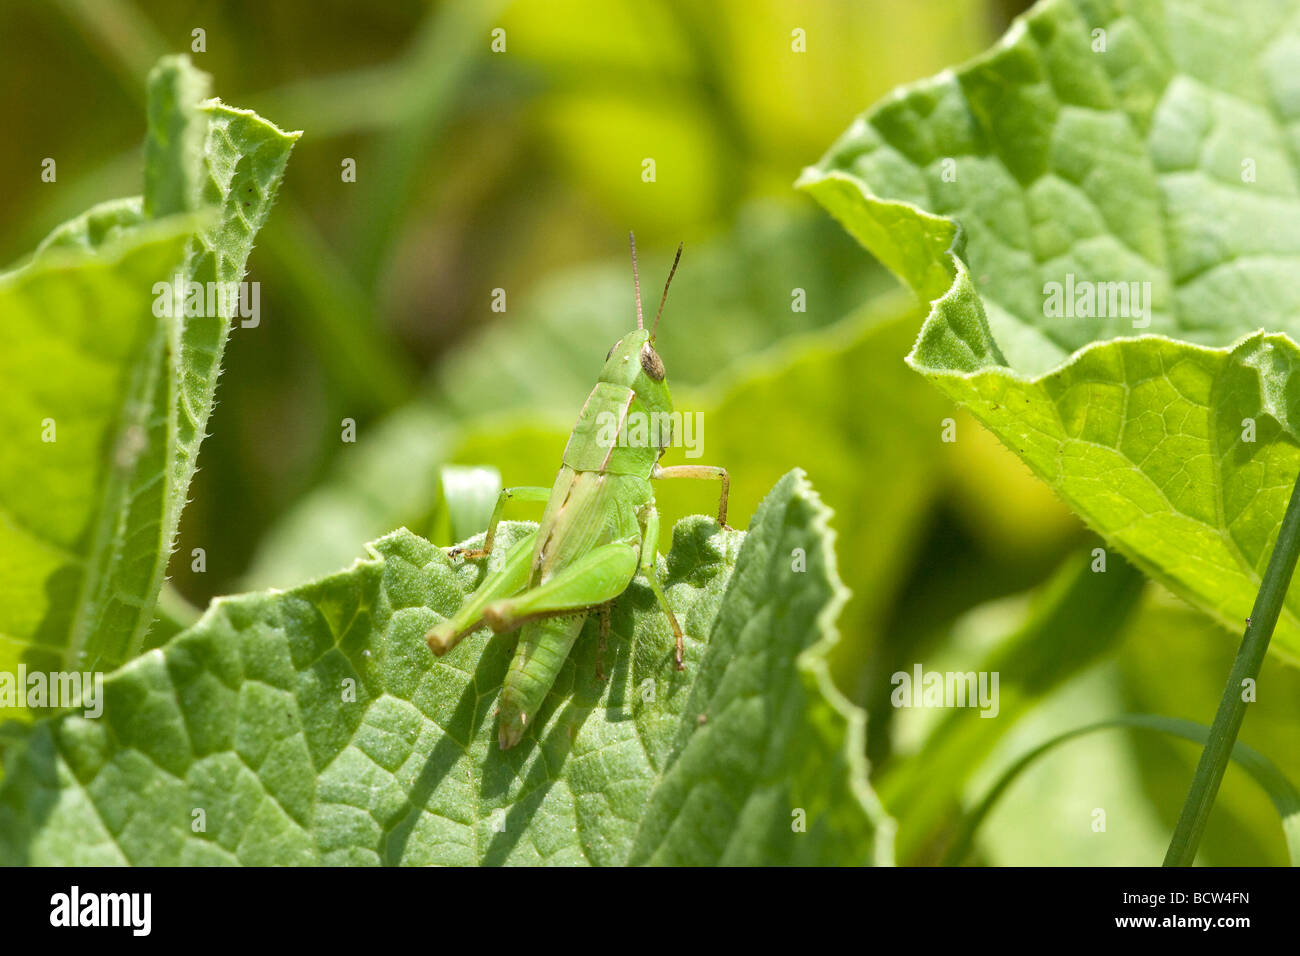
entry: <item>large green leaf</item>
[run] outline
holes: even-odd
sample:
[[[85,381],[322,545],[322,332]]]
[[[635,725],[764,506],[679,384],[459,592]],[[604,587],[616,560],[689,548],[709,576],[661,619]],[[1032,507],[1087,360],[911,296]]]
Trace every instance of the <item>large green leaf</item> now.
[[[662,574],[677,614],[690,636],[685,673],[674,670],[671,637],[649,589],[634,583],[614,608],[604,684],[595,677],[594,620],[565,667],[534,729],[515,750],[498,750],[492,705],[512,652],[512,642],[477,632],[440,661],[430,657],[422,637],[430,625],[456,608],[481,575],[404,529],[382,539],[350,569],[292,590],[219,599],[195,626],[106,678],[101,719],[68,714],[39,722],[8,750],[0,800],[0,862],[57,863],[864,863],[890,860],[890,824],[865,782],[864,714],[841,699],[825,666],[844,592],[836,577],[826,510],[801,474],[786,475],[763,502],[747,533],[723,532],[702,516],[679,522]],[[503,525],[505,546],[532,525]]]
[[[1300,145],[1300,90],[1292,67],[1300,50],[1300,13],[1291,2],[1046,0],[1019,21],[997,47],[967,66],[904,90],[858,120],[800,182],[932,308],[908,361],[954,399],[967,406],[1085,519],[1144,570],[1236,631],[1248,613],[1300,461],[1300,381],[1290,374],[1299,361],[1300,289],[1292,280],[1300,248],[1300,181],[1295,154]],[[1109,295],[1108,283],[1150,283],[1144,309],[1126,317],[1064,318],[1050,316],[1049,283],[1065,284],[1069,275]],[[1300,656],[1300,590],[1291,590],[1272,645],[1291,660]]]
[[[24,659],[34,667],[103,668],[128,660],[143,647],[209,415],[231,317],[158,315],[158,282],[239,282],[255,235],[269,209],[296,134],[285,134],[253,114],[204,99],[208,80],[183,58],[167,58],[151,73],[144,197],[104,203],[57,228],[0,289],[0,332],[5,338],[6,415],[11,415],[0,503],[7,517],[0,530],[6,585],[0,597],[0,664]],[[53,420],[55,442],[42,441],[46,418]]]

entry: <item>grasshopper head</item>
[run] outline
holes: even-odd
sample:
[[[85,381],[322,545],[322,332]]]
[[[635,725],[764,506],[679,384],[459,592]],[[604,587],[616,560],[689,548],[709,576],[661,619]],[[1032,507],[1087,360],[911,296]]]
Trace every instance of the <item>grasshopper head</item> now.
[[[666,381],[666,368],[654,347],[658,325],[671,282],[683,251],[680,243],[667,279],[653,326],[648,332],[644,327],[634,235],[630,234],[637,316],[637,328],[623,337],[609,350],[599,381],[625,386],[634,390],[648,411],[672,412],[672,404]]]
[[[651,334],[642,327],[625,334],[610,350],[599,376],[600,381],[625,386],[635,391],[649,411],[671,411],[672,405],[666,381],[666,369],[651,340]]]

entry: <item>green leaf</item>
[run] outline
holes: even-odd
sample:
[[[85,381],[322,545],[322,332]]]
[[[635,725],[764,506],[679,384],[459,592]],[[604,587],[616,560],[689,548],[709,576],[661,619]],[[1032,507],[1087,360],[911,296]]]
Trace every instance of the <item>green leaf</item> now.
[[[445,465],[440,469],[441,489],[436,526],[442,531],[445,525],[445,534],[431,536],[431,540],[457,541],[470,537],[477,531],[487,527],[502,490],[500,473],[494,467]]]
[[[684,390],[676,399],[682,411],[698,411],[704,429],[697,459],[730,469],[733,514],[743,520],[790,462],[800,462],[837,515],[838,566],[852,594],[841,619],[846,639],[835,648],[831,661],[842,687],[857,699],[871,656],[925,529],[926,518],[940,492],[942,400],[920,385],[896,356],[914,336],[919,313],[911,303],[886,296],[835,327],[785,341],[779,350],[753,360],[737,373],[706,390]],[[667,514],[708,509],[714,490],[696,482],[658,482],[654,493]],[[664,463],[690,463],[682,448],[669,449]]]
[[[6,437],[0,448],[0,579],[5,582],[0,601],[0,671],[13,673],[24,659],[32,668],[61,670],[72,633],[87,629],[83,596],[90,582],[108,577],[123,557],[112,552],[110,542],[121,536],[120,517],[130,494],[129,483],[148,409],[129,402],[152,368],[149,353],[156,323],[151,311],[151,284],[181,261],[192,222],[174,219],[132,232],[129,240],[111,243],[97,256],[59,249],[0,281],[0,375],[7,396],[0,404],[0,430]]]
[[[142,197],[131,197],[124,199],[112,200],[97,204],[85,213],[58,226],[37,247],[35,259],[54,249],[77,250],[92,252],[145,221]]]
[[[1147,573],[1236,631],[1248,615],[1300,461],[1300,386],[1290,373],[1300,360],[1300,288],[1292,280],[1300,244],[1300,191],[1294,154],[1300,94],[1290,66],[1300,51],[1300,24],[1290,3],[1196,0],[1180,3],[1046,0],[1019,21],[998,46],[969,65],[910,87],[861,117],[800,182],[932,308],[908,362],[980,419],[1088,522]],[[1052,286],[1078,280],[1101,290],[1109,315],[1093,319],[1051,315]],[[1300,657],[1300,586],[1292,586],[1272,646],[1292,661]],[[1101,283],[1135,283],[1139,294],[1122,316],[1120,288]]]
[[[231,317],[158,317],[159,287],[178,275],[182,282],[238,282],[255,236],[269,209],[296,134],[284,134],[255,115],[206,99],[207,79],[183,58],[165,58],[151,74],[144,197],[104,203],[55,229],[29,261],[0,284],[0,334],[5,337],[8,430],[4,486],[0,484],[5,590],[0,599],[0,664],[22,661],[39,668],[76,669],[111,667],[134,656],[144,646],[209,413]],[[41,441],[44,419],[53,420],[56,441]]]
[[[268,216],[292,148],[300,133],[286,133],[250,111],[229,107],[216,100],[194,100],[206,85],[184,58],[166,58],[151,76],[151,128],[147,151],[165,171],[151,170],[146,179],[145,208],[165,209],[174,204],[200,204],[217,210],[217,222],[194,237],[181,277],[187,283],[233,283],[242,281],[256,234]],[[219,309],[218,314],[183,318],[173,323],[167,351],[170,374],[154,399],[155,408],[167,408],[166,437],[168,453],[165,497],[152,580],[152,594],[158,594],[214,401],[222,354],[234,317]],[[147,620],[139,621],[122,660],[138,652]]]
[[[1151,866],[1163,859],[1170,831],[1153,799],[1143,791],[1137,746],[1140,736],[1131,734],[1089,734],[1043,757],[1024,772],[978,829],[977,862],[991,866],[1051,866],[1065,859],[1082,866]],[[965,786],[963,805],[967,812],[984,796],[997,777],[1028,750],[1047,740],[1086,724],[1100,722],[1124,712],[1113,662],[1104,662],[1074,677],[1022,718]],[[1106,814],[1104,835],[1093,831],[1101,815],[1092,812],[1100,807]],[[951,842],[961,821],[953,817],[945,834]],[[1170,809],[1176,812],[1179,795]]]
[[[383,538],[352,568],[296,589],[218,599],[195,626],[106,678],[102,718],[68,714],[39,722],[8,748],[0,794],[0,863],[430,864],[435,863],[888,863],[890,823],[866,784],[863,713],[845,702],[828,680],[826,653],[837,639],[834,619],[844,599],[830,546],[829,513],[802,475],[792,471],[766,497],[747,533],[723,532],[702,516],[680,522],[662,572],[669,596],[689,636],[686,671],[674,670],[671,635],[649,589],[634,583],[614,607],[605,683],[595,678],[595,621],[590,623],[529,736],[515,750],[498,750],[493,705],[513,644],[478,632],[437,662],[422,641],[427,627],[457,607],[482,574],[403,529]],[[533,525],[504,524],[498,555]],[[792,570],[793,549],[805,549],[806,570]]]

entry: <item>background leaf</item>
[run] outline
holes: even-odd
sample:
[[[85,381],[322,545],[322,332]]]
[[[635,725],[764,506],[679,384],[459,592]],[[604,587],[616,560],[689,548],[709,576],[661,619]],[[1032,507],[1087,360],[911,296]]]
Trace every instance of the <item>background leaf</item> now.
[[[1273,2],[1103,3],[1045,0],[1015,26],[1000,45],[962,69],[917,85],[860,118],[801,183],[932,307],[909,362],[986,424],[1080,515],[1143,570],[1235,630],[1248,614],[1300,460],[1296,413],[1300,395],[1290,373],[1300,355],[1289,335],[1247,335],[1261,325],[1294,335],[1300,310],[1292,275],[1300,246],[1300,177],[1289,148],[1300,95],[1283,64],[1300,46],[1300,24],[1292,4]],[[1071,275],[1088,282],[1151,283],[1145,316],[1061,319],[1047,314],[1045,284]],[[1271,646],[1294,661],[1300,656],[1300,589],[1293,586]],[[1246,418],[1258,428],[1246,438]]]
[[[1125,714],[1096,723],[1078,727],[1042,743],[1006,769],[983,799],[962,823],[948,858],[951,863],[959,863],[969,851],[971,836],[1003,794],[1020,774],[1049,751],[1078,737],[1098,731],[1125,728],[1160,732],[1166,735],[1204,745],[1209,737],[1209,728],[1202,724],[1151,714]],[[1232,761],[1251,776],[1272,802],[1286,838],[1286,846],[1292,866],[1300,865],[1300,793],[1267,757],[1238,741],[1231,750]]]
[[[1235,637],[1167,593],[1157,590],[1146,601],[1116,662],[1126,712],[1156,712],[1209,725],[1235,651]],[[1202,841],[1201,858],[1207,865],[1288,865],[1287,848],[1275,816],[1269,813],[1269,801],[1249,777],[1231,767],[1216,797],[1215,808]],[[1300,672],[1276,659],[1266,659],[1255,687],[1256,697],[1239,739],[1268,756],[1291,781],[1300,780],[1300,751],[1294,744],[1300,737]],[[1156,808],[1165,832],[1172,832],[1202,748],[1160,736],[1134,735],[1132,747],[1144,794]]]
[[[958,708],[937,716],[926,710],[907,712],[900,735],[921,740],[917,745],[901,747],[890,763],[880,768],[877,783],[882,799],[899,822],[897,850],[900,863],[936,863],[942,855],[939,850],[953,835],[945,825],[962,801],[971,779],[1002,738],[1013,730],[1018,722],[1058,688],[1114,651],[1142,600],[1145,578],[1121,559],[1112,557],[1105,572],[1094,572],[1091,553],[1074,554],[1034,598],[1024,618],[987,648],[974,649],[970,639],[927,653],[913,653],[925,672],[973,672],[999,675],[996,713],[987,719],[979,710]],[[921,734],[913,725],[926,720],[932,725]],[[911,673],[911,662],[906,663],[903,673]]]

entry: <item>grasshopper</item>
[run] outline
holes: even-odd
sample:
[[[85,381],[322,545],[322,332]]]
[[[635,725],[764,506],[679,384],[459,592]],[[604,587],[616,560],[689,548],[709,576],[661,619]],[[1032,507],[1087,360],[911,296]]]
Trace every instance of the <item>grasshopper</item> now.
[[[657,576],[659,518],[650,480],[688,478],[720,481],[717,523],[726,529],[729,475],[723,467],[689,465],[661,467],[658,462],[671,443],[671,427],[638,446],[609,439],[602,423],[617,420],[619,434],[631,415],[655,416],[650,421],[669,422],[672,406],[664,364],[654,348],[658,325],[682,251],[680,243],[651,329],[647,332],[643,320],[634,235],[629,234],[638,325],[614,344],[571,432],[554,485],[506,488],[498,496],[481,549],[450,548],[451,558],[482,559],[490,555],[506,501],[546,502],[538,529],[511,547],[499,569],[487,577],[454,615],[429,629],[425,639],[435,655],[441,656],[483,624],[499,634],[520,630],[517,649],[505,678],[499,705],[499,746],[503,750],[518,744],[544,701],[591,611],[601,613],[597,673],[604,680],[602,661],[613,602],[638,574],[647,581],[675,636],[675,668],[684,670],[684,636]]]

